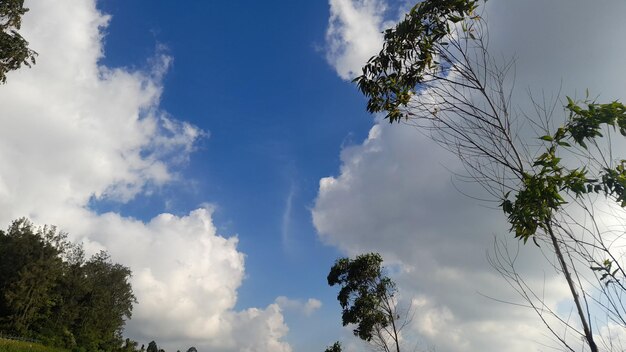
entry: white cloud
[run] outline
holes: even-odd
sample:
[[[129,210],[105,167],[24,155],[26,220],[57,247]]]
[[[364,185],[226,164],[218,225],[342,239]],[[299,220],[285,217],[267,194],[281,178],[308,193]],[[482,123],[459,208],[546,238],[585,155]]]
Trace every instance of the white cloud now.
[[[360,74],[360,69],[366,61],[380,50],[383,42],[384,16],[386,5],[383,0],[330,0],[330,18],[326,36],[327,46],[327,60],[334,67],[341,78],[348,80],[353,78]]]
[[[310,298],[304,302],[300,300],[292,299],[284,296],[280,296],[276,299],[275,303],[284,310],[291,310],[296,311],[306,316],[310,316],[314,312],[322,307],[322,302],[314,298]]]
[[[253,308],[237,313],[234,320],[234,324],[236,328],[230,336],[235,339],[236,351],[247,352],[275,351],[278,352],[292,352],[289,345],[279,340],[288,333],[288,329],[284,323],[280,308],[277,304],[271,304],[264,310]]]
[[[290,346],[281,341],[288,331],[278,305],[234,311],[238,290],[245,274],[244,256],[237,248],[237,236],[225,237],[218,234],[213,224],[210,207],[197,209],[184,216],[160,214],[147,223],[115,213],[97,214],[88,208],[92,198],[125,202],[177,179],[176,168],[187,162],[197,140],[207,134],[196,127],[168,116],[159,107],[163,76],[171,64],[171,58],[158,51],[146,70],[106,67],[98,63],[103,56],[102,39],[109,18],[96,9],[95,1],[76,0],[54,1],[39,0],[25,3],[31,9],[24,18],[23,35],[38,54],[36,66],[9,73],[8,84],[0,86],[0,199],[0,223],[8,224],[14,217],[29,216],[37,223],[56,224],[75,238],[83,240],[89,253],[106,248],[116,261],[129,266],[133,272],[132,282],[139,304],[135,306],[133,319],[128,323],[128,335],[146,342],[155,339],[169,351],[191,346],[220,351],[291,351]]]
[[[593,97],[600,95],[600,101],[623,100],[626,95],[626,88],[621,82],[625,72],[622,58],[626,53],[626,42],[621,38],[626,29],[626,24],[620,15],[626,10],[626,3],[616,0],[597,2],[560,0],[548,2],[537,0],[507,4],[487,1],[487,19],[490,30],[490,49],[496,58],[516,56],[516,81],[517,91],[522,97],[527,98],[527,89],[532,89],[537,96],[544,92],[547,96],[558,94],[561,87],[561,94],[583,98],[587,88]],[[532,25],[527,25],[530,18]]]
[[[285,205],[282,216],[281,221],[281,237],[283,248],[287,251],[293,251],[293,239],[291,233],[291,221],[293,204],[293,200],[296,194],[296,189],[294,184],[292,183],[285,201]]]
[[[321,179],[318,197],[313,212],[313,221],[323,242],[336,246],[349,255],[373,251],[380,252],[388,263],[400,263],[400,272],[394,275],[403,303],[419,297],[421,304],[414,304],[415,314],[411,332],[405,332],[408,341],[417,335],[419,342],[435,346],[442,351],[471,351],[499,346],[509,351],[528,351],[532,339],[543,340],[542,332],[530,311],[496,302],[480,295],[519,302],[496,272],[487,263],[485,255],[493,245],[494,233],[508,235],[501,212],[479,207],[473,200],[463,197],[451,184],[450,171],[461,171],[455,159],[413,128],[382,123],[373,126],[368,138],[363,144],[347,148],[342,151],[342,168],[339,176]],[[520,267],[527,272],[541,267],[540,253],[533,256],[532,248],[520,248],[529,260],[525,264],[520,257]],[[552,304],[568,293],[557,286],[547,298]],[[538,276],[530,276],[529,281],[536,287],[542,287],[544,278],[542,273]],[[510,331],[522,326],[526,329],[524,333],[513,337]],[[547,284],[551,284],[552,272],[546,275]]]

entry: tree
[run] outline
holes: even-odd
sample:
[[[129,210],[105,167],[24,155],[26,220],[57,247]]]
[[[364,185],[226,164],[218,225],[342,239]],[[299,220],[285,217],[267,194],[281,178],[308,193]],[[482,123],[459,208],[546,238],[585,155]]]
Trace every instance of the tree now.
[[[101,252],[86,261],[81,247],[67,241],[67,235],[58,231],[52,226],[36,227],[25,218],[13,222],[6,231],[0,231],[0,330],[26,337],[36,338],[47,344],[74,349],[112,351],[122,348],[122,330],[126,319],[130,318],[135,299],[129,281],[131,273],[127,267],[111,262],[107,252]]]
[[[154,340],[150,342],[149,342],[148,346],[146,350],[146,352],[158,352],[158,347],[155,341]]]
[[[82,297],[83,307],[79,317],[79,325],[77,337],[79,344],[95,344],[100,349],[109,350],[121,345],[123,328],[125,324],[125,320],[130,318],[132,314],[132,307],[136,300],[129,282],[131,274],[130,269],[119,264],[113,263],[106,252],[99,252],[84,264],[82,268],[85,289]]]
[[[503,275],[529,303],[556,339],[569,350],[574,352],[577,339],[568,337],[571,331],[584,342],[583,349],[598,351],[595,333],[600,323],[613,323],[626,329],[626,309],[622,298],[626,288],[623,284],[626,274],[621,263],[621,251],[611,243],[622,235],[601,228],[596,220],[597,194],[601,194],[621,208],[626,206],[626,160],[614,159],[611,149],[611,131],[617,131],[626,137],[626,106],[616,101],[604,104],[587,99],[581,102],[568,98],[564,105],[565,117],[560,127],[554,128],[553,114],[558,103],[540,105],[530,98],[537,113],[534,117],[524,114],[515,114],[511,108],[511,84],[507,74],[513,63],[497,64],[487,52],[485,21],[476,13],[477,2],[465,0],[436,1],[426,0],[416,5],[397,26],[385,32],[383,49],[367,63],[361,76],[354,80],[367,99],[369,112],[384,112],[389,122],[404,122],[426,130],[435,141],[458,156],[467,170],[469,177],[480,184],[502,208],[511,226],[511,232],[525,244],[531,238],[536,245],[552,250],[555,260],[554,265],[561,273],[568,288],[579,325],[573,324],[546,305],[515,271],[514,261],[505,248],[497,248],[494,263]],[[522,138],[515,121],[524,120],[536,129],[539,147],[532,147],[534,142]],[[574,211],[583,211],[585,219],[577,218]]]
[[[338,341],[333,344],[333,345],[326,348],[324,352],[342,352],[342,348],[340,343]]]
[[[0,83],[6,83],[6,74],[10,71],[18,69],[23,65],[30,66],[35,63],[36,52],[27,47],[29,43],[17,32],[21,26],[22,16],[29,10],[23,7],[24,0],[2,0],[0,3]]]
[[[131,340],[128,338],[126,338],[123,346],[121,347],[120,352],[135,352],[139,350],[138,347],[138,342],[136,341]]]
[[[33,325],[41,324],[41,321],[46,319],[52,306],[56,303],[57,296],[53,293],[56,288],[57,282],[62,273],[62,261],[59,257],[65,238],[64,234],[57,233],[55,228],[45,227],[37,230],[27,219],[23,218],[15,221],[11,224],[6,232],[0,231],[0,321],[4,329],[22,335],[28,335],[32,330]]]
[[[327,279],[329,286],[339,285],[341,288],[337,297],[342,309],[342,325],[357,324],[353,331],[354,335],[371,344],[376,348],[382,351],[390,352],[393,347],[396,352],[400,352],[400,332],[409,322],[408,313],[401,322],[395,297],[396,291],[396,285],[390,278],[384,275],[384,269],[381,267],[383,260],[379,253],[370,253],[357,256],[355,259],[345,258],[338,259],[331,269]],[[330,347],[330,351],[342,351],[339,342]]]

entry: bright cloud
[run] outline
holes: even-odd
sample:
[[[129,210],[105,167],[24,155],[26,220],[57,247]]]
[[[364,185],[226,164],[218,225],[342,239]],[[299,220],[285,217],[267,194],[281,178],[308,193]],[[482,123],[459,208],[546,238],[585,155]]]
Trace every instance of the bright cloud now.
[[[291,310],[299,312],[305,316],[309,316],[318,309],[322,307],[322,302],[314,298],[310,298],[304,302],[300,300],[293,299],[283,296],[279,296],[276,300],[276,304],[284,310]]]
[[[327,40],[327,60],[336,70],[338,75],[345,80],[351,79],[360,74],[360,68],[368,59],[379,51],[382,46],[383,40],[384,19],[383,15],[386,8],[385,2],[381,0],[330,0],[330,19],[326,36]]]
[[[129,336],[146,342],[154,339],[170,351],[191,346],[220,351],[291,351],[290,346],[282,341],[288,330],[278,305],[234,311],[238,290],[245,274],[244,256],[237,248],[237,237],[224,237],[217,233],[209,208],[196,209],[184,217],[161,213],[147,223],[115,213],[96,214],[87,207],[92,198],[124,202],[178,179],[175,168],[185,164],[198,139],[207,134],[196,127],[168,116],[159,106],[162,85],[161,80],[172,60],[159,52],[146,70],[105,67],[98,62],[104,55],[102,46],[103,32],[109,19],[96,9],[95,1],[67,0],[62,3],[46,1],[29,1],[26,5],[31,10],[24,19],[23,34],[38,53],[37,66],[10,73],[7,85],[0,86],[0,163],[0,222],[5,224],[17,217],[28,216],[38,223],[56,224],[75,238],[83,240],[89,253],[106,248],[115,260],[132,268],[134,290],[139,302],[127,327]]]

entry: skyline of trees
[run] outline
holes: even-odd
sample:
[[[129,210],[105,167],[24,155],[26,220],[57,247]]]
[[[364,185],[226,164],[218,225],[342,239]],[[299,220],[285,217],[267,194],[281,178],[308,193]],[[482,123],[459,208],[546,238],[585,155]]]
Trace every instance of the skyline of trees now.
[[[0,231],[0,309],[0,332],[37,339],[48,344],[59,347],[111,351],[123,345],[122,333],[125,321],[131,317],[133,305],[136,301],[130,282],[131,270],[125,266],[112,262],[108,254],[103,251],[87,259],[81,246],[69,242],[65,233],[60,232],[53,226],[35,227],[28,219],[23,218],[13,221],[6,231]]]

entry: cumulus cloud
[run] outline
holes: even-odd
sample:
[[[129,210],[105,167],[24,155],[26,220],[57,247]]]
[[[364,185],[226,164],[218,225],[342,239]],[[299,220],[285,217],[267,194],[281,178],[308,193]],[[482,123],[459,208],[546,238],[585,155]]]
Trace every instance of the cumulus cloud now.
[[[521,246],[514,240],[508,239],[508,229],[501,211],[490,209],[460,194],[455,186],[471,194],[480,194],[470,185],[451,183],[451,173],[464,171],[455,157],[445,152],[414,128],[377,121],[362,144],[348,147],[341,151],[341,168],[336,176],[321,179],[317,198],[312,213],[314,224],[322,241],[352,255],[372,251],[379,251],[388,262],[399,264],[400,271],[394,274],[403,302],[411,302],[415,313],[409,334],[415,334],[418,339],[443,351],[507,350],[526,351],[541,348],[542,344],[555,345],[532,312],[527,309],[496,302],[492,298],[517,303],[521,301],[487,262],[486,257],[496,239],[506,241],[514,254],[519,249],[518,268],[532,286],[542,293],[548,307],[557,308],[569,297],[567,289],[538,249],[533,246]],[[580,96],[586,87],[602,95],[603,101],[625,96],[626,90],[613,77],[624,75],[623,65],[614,61],[626,54],[626,46],[618,33],[623,33],[626,26],[616,13],[625,6],[617,2],[608,2],[597,8],[592,4],[577,2],[577,6],[562,2],[549,3],[534,1],[511,6],[489,2],[486,15],[491,35],[490,49],[496,58],[517,56],[514,110],[532,111],[527,94],[528,87],[541,97],[543,87],[547,98],[558,95],[560,85],[563,93]],[[376,30],[353,32],[358,28],[377,28],[384,24],[381,10],[390,7],[386,2],[342,1],[330,0],[331,16],[329,27],[329,62],[342,80],[355,77],[368,58],[380,50],[381,38]],[[605,51],[607,45],[611,46],[610,57],[598,58],[597,54]],[[594,59],[602,61],[603,65],[589,65]],[[577,43],[587,43],[583,51]],[[602,333],[609,334],[611,329],[605,328]],[[532,19],[533,25],[528,27],[528,19]]]
[[[383,0],[330,0],[330,19],[326,35],[327,47],[327,60],[336,70],[338,75],[346,81],[359,75],[361,66],[382,47],[383,39],[382,31],[385,26],[384,13],[387,6]]]
[[[519,302],[499,275],[486,262],[486,251],[493,246],[494,234],[501,238],[507,233],[501,212],[478,206],[473,200],[463,197],[451,184],[450,171],[461,171],[454,157],[442,151],[427,138],[413,128],[389,125],[383,122],[374,126],[364,143],[344,149],[341,154],[342,166],[339,176],[323,178],[313,212],[313,221],[323,242],[336,246],[349,255],[373,251],[380,252],[388,263],[397,263],[399,268],[394,275],[404,307],[412,306],[414,317],[411,331],[404,331],[408,341],[413,336],[427,345],[434,345],[441,351],[470,351],[498,346],[510,351],[527,351],[532,339],[543,340],[542,332],[536,323],[535,317],[529,310],[515,309],[486,297]],[[541,254],[524,247],[520,251],[528,256],[526,264],[520,257],[520,269],[529,274],[538,268],[540,275],[527,277],[534,287],[550,286],[548,301],[555,304],[568,293],[550,281],[554,274],[541,271]],[[515,336],[511,331],[524,328],[526,333]]]
[[[23,34],[39,54],[36,66],[10,73],[7,84],[0,87],[0,197],[0,222],[5,224],[17,217],[28,216],[38,223],[56,224],[75,238],[84,241],[86,250],[91,253],[105,248],[114,260],[130,267],[133,272],[132,284],[139,302],[127,327],[128,336],[145,341],[155,339],[170,351],[190,345],[220,351],[291,351],[290,346],[281,340],[288,331],[278,305],[234,311],[238,290],[245,274],[244,255],[237,250],[237,236],[226,237],[218,234],[213,224],[211,207],[200,208],[184,216],[161,214],[146,222],[115,213],[98,214],[89,208],[90,200],[97,199],[124,202],[176,180],[179,176],[175,170],[186,163],[198,139],[206,137],[207,133],[190,124],[171,117],[159,107],[163,76],[173,60],[159,50],[144,70],[106,67],[98,62],[103,56],[102,38],[109,18],[97,10],[95,1],[67,0],[61,2],[30,1],[25,5],[31,9],[23,20]]]
[[[283,296],[279,296],[276,300],[276,304],[284,310],[291,310],[296,311],[306,316],[310,316],[314,312],[322,307],[322,302],[314,298],[310,298],[304,302],[301,300],[293,299]]]

